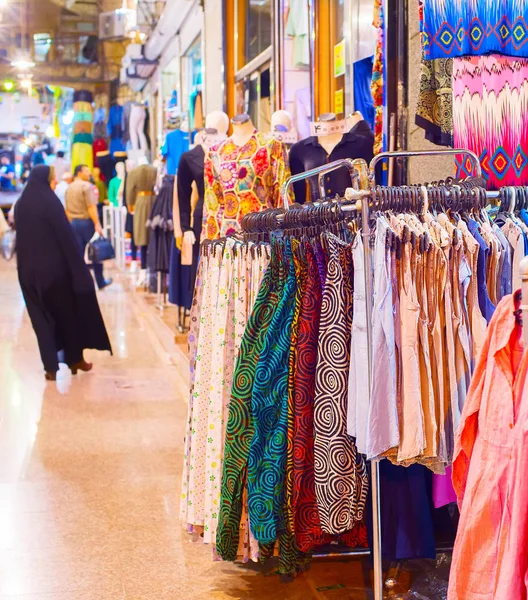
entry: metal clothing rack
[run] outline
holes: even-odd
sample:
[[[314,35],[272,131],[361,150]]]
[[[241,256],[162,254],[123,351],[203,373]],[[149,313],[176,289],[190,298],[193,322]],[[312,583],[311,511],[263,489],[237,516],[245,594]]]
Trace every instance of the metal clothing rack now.
[[[482,178],[482,171],[478,157],[472,151],[463,149],[449,149],[418,152],[406,151],[384,152],[376,156],[369,165],[362,159],[342,159],[291,177],[283,184],[281,191],[282,202],[285,210],[289,209],[289,189],[293,183],[318,175],[321,199],[325,201],[324,175],[339,168],[347,168],[350,173],[353,187],[347,190],[346,199],[354,202],[341,206],[343,212],[360,211],[364,251],[366,303],[367,343],[368,353],[368,393],[370,399],[371,391],[372,363],[372,310],[373,288],[372,279],[369,275],[370,271],[371,253],[370,242],[370,200],[373,194],[375,183],[375,169],[378,162],[385,159],[466,154],[473,164],[475,175]],[[379,459],[371,461],[371,479],[373,526],[373,543],[371,551],[374,575],[374,600],[383,600],[383,582],[380,498]],[[528,261],[527,259],[524,271],[523,288],[527,287],[524,297],[528,303]],[[496,198],[499,194],[495,192],[487,192],[488,198]],[[348,552],[349,555],[365,555],[365,551]],[[528,339],[528,322],[524,332]],[[528,304],[523,309],[523,314],[528,311]]]

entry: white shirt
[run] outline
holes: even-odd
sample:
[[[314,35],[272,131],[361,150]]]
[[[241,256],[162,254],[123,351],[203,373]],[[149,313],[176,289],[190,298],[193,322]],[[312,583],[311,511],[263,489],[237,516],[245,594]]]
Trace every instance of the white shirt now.
[[[69,185],[68,182],[64,181],[60,181],[57,185],[55,189],[55,193],[58,197],[65,208],[65,199],[66,191]]]
[[[71,169],[70,163],[64,158],[57,157],[54,162],[53,165],[55,172],[55,178],[58,182],[62,182],[62,178],[65,173],[70,171]]]

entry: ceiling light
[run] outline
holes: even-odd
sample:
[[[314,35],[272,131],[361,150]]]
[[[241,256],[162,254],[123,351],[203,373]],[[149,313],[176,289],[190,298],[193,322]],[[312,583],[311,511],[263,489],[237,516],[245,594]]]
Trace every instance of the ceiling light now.
[[[7,91],[11,91],[14,87],[14,82],[9,80],[6,80],[4,83],[4,89]]]
[[[27,152],[28,148],[28,147],[25,143],[21,143],[19,146],[19,150],[20,154],[24,154]]]

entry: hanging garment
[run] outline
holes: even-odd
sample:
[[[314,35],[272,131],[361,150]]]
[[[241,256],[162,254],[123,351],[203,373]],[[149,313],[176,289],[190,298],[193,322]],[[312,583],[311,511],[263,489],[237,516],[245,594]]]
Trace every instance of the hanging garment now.
[[[161,150],[161,154],[165,157],[167,164],[167,174],[174,175],[177,173],[180,160],[183,153],[189,150],[189,133],[178,129],[167,133],[164,144]]]
[[[115,207],[119,206],[119,190],[121,186],[123,180],[117,176],[110,179],[108,190],[108,198],[111,205]]]
[[[114,178],[116,174],[115,169],[115,160],[109,152],[107,155],[97,157],[97,162],[102,174],[105,181],[110,182],[112,178]]]
[[[146,117],[146,109],[144,106],[135,104],[131,107],[129,121],[129,133],[132,150],[141,150],[146,152],[148,149],[147,141],[144,132],[144,128]]]
[[[508,468],[511,463],[512,447],[516,400],[514,390],[515,382],[523,351],[522,342],[522,329],[516,322],[514,313],[518,308],[511,295],[500,302],[491,321],[484,346],[477,364],[462,416],[461,425],[457,433],[453,470],[453,482],[461,512],[453,556],[449,585],[448,600],[473,600],[485,598],[494,598],[498,561],[498,553],[503,536],[500,525],[507,509],[505,504]]]
[[[111,154],[120,151],[124,151],[126,148],[122,141],[123,131],[122,123],[123,115],[123,107],[118,104],[114,104],[110,107],[107,126],[107,132],[110,139],[110,150]]]
[[[415,120],[416,125],[423,129],[427,140],[437,145],[449,147],[453,147],[453,59],[446,59],[426,60],[422,58],[420,81],[420,89]]]
[[[195,238],[192,251],[192,260],[189,286],[192,295],[199,257],[204,205],[204,170],[205,154],[202,146],[198,145],[191,150],[182,154],[178,169],[177,188],[181,230],[184,234],[188,231],[193,231]],[[193,183],[195,183],[198,197],[196,202],[193,206]]]
[[[354,441],[346,433],[347,393],[347,381],[350,359],[350,350],[353,295],[352,282],[352,259],[349,246],[337,238],[329,235],[327,239],[328,263],[327,277],[322,302],[314,407],[314,454],[316,495],[322,531],[332,534],[340,534],[353,528],[356,522],[362,520],[368,489],[367,469],[363,458],[357,451]],[[335,314],[342,316],[336,323]]]
[[[354,92],[354,108],[361,113],[373,132],[375,128],[375,108],[371,90],[374,60],[374,56],[369,56],[353,63]]]
[[[101,138],[96,138],[98,139],[94,139],[93,146],[93,157],[94,165],[100,168],[99,163],[99,158],[96,154],[100,152],[104,152],[108,150],[107,144],[105,140]],[[101,170],[103,182],[104,180],[108,186],[109,179],[106,179],[102,170]]]
[[[483,174],[488,182],[488,189],[497,189],[501,186],[514,185],[526,185],[528,181],[528,134],[524,121],[520,116],[528,110],[528,60],[496,55],[487,55],[476,57],[455,59],[453,65],[453,123],[454,147],[471,149],[480,158]],[[457,176],[466,177],[472,169],[466,157],[460,157],[457,161]]]
[[[492,52],[517,57],[528,57],[528,50],[526,44],[528,40],[528,4],[523,0],[514,1],[508,0],[425,0],[424,5],[424,29],[423,46],[426,59],[469,56],[483,56]]]
[[[293,38],[293,56],[292,60],[294,68],[304,68],[310,65],[310,46],[309,37],[310,29],[308,4],[306,0],[292,0],[290,3],[286,25],[285,34]]]
[[[89,169],[93,169],[93,150],[91,144],[83,143],[76,143],[72,145],[72,169],[74,170],[76,166],[81,165],[86,165]]]
[[[239,231],[242,218],[246,213],[259,212],[267,208],[275,208],[282,205],[280,193],[282,185],[290,175],[285,147],[276,139],[255,131],[248,142],[242,146],[238,146],[229,138],[210,150],[210,154],[205,163],[205,209],[202,239],[215,239]]]
[[[151,273],[156,272],[169,273],[171,249],[174,242],[174,227],[172,215],[173,209],[173,189],[175,184],[175,180],[174,176],[166,175],[163,180],[160,190],[156,197],[146,224],[150,231],[147,258],[147,267]]]
[[[155,167],[148,165],[140,165],[132,170],[127,176],[126,185],[126,202],[128,209],[133,210],[134,218],[133,229],[134,237],[134,241],[137,246],[148,246],[149,233],[146,225],[151,211],[154,200],[154,188],[157,176],[157,171]]]

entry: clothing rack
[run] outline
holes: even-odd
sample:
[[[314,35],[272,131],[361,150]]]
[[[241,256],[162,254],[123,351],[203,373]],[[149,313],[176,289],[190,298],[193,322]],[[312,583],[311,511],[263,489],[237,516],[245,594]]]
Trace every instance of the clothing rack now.
[[[482,171],[478,157],[472,151],[463,149],[449,149],[418,152],[408,151],[383,152],[376,156],[369,165],[362,159],[343,159],[312,169],[289,178],[282,187],[281,195],[285,211],[289,210],[289,189],[293,183],[318,175],[322,202],[325,198],[323,175],[340,168],[347,168],[350,173],[353,187],[346,190],[345,197],[347,201],[356,201],[340,206],[343,212],[361,212],[361,232],[364,242],[365,285],[366,295],[366,312],[368,360],[368,393],[370,398],[371,392],[372,360],[372,313],[373,285],[372,278],[368,276],[370,272],[371,250],[369,242],[370,236],[370,215],[371,201],[375,195],[375,168],[380,161],[386,159],[433,156],[466,155],[472,163],[475,176],[482,178]],[[380,480],[378,460],[371,460],[371,486],[373,529],[373,544],[371,552],[374,574],[374,600],[383,600],[383,574],[382,561]],[[528,302],[528,257],[523,267],[523,286],[527,288],[524,297]],[[486,192],[487,200],[499,197],[499,192]],[[365,550],[347,553],[354,555],[365,555]],[[279,223],[285,218],[280,214],[275,217]],[[523,316],[528,310],[528,304],[523,306]],[[528,323],[524,333],[528,340]]]

